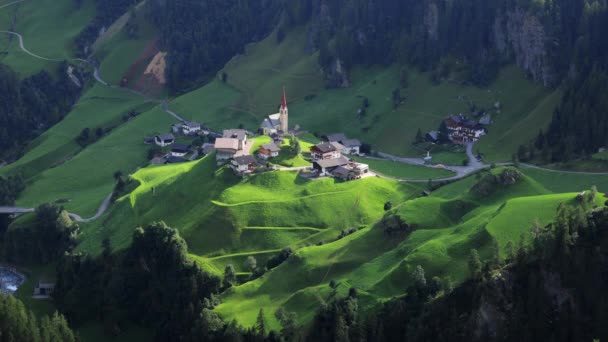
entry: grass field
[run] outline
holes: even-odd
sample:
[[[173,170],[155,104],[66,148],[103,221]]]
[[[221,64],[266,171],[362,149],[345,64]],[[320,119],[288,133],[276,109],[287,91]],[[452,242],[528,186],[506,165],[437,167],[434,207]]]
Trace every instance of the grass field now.
[[[417,179],[421,180],[450,177],[456,175],[452,172],[447,170],[427,167],[400,163],[389,160],[381,160],[362,157],[352,156],[355,161],[368,164],[372,170],[387,176],[396,178],[407,179]]]
[[[27,1],[0,9],[0,26],[2,30],[10,30],[15,17],[15,25],[12,30],[23,35],[26,48],[36,54],[53,59],[65,59],[74,57],[73,40],[94,16],[94,2],[90,0],[84,0],[78,9],[73,0],[36,0],[34,1]],[[5,38],[9,36],[2,34],[0,41],[0,49],[6,52],[2,57],[2,62],[16,71],[23,77],[54,66],[56,62],[46,61],[34,58],[21,51],[16,37]],[[8,3],[11,1],[3,1],[2,3]]]

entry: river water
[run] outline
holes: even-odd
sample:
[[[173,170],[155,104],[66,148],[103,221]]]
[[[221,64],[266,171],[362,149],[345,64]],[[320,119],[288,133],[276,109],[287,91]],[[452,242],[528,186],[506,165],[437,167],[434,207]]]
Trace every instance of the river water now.
[[[25,279],[22,275],[15,271],[5,267],[0,266],[0,293],[5,294],[12,294],[17,291],[17,290],[23,283]]]

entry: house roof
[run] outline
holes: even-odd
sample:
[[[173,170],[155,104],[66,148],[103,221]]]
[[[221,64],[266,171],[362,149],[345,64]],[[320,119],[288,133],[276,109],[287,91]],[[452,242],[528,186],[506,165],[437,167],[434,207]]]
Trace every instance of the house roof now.
[[[171,140],[175,140],[175,138],[173,134],[170,133],[166,134],[162,134],[155,136],[159,138],[159,140],[164,141]]]
[[[333,174],[337,176],[347,176],[350,174],[351,170],[343,166],[340,166],[333,170],[332,173]]]
[[[359,147],[361,146],[361,142],[357,139],[345,139],[347,140],[342,140],[341,143],[345,146],[350,148],[355,147]]]
[[[215,149],[227,149],[238,150],[239,140],[234,138],[217,138],[215,141]]]
[[[171,150],[173,152],[181,153],[185,153],[189,152],[190,148],[190,146],[184,144],[178,143],[174,144],[173,143]]]
[[[234,138],[240,140],[245,140],[246,138],[247,132],[243,129],[228,129],[223,131],[223,138]]]
[[[484,114],[479,120],[479,124],[484,125],[490,125],[491,123],[491,115],[489,114]]]
[[[431,131],[427,132],[427,135],[432,139],[436,141],[437,139],[438,141],[439,136],[439,132],[437,131]]]
[[[321,152],[322,153],[324,153],[336,151],[336,147],[333,145],[329,143],[321,143],[312,147],[311,150],[314,149],[315,149]]]
[[[281,148],[274,143],[270,143],[262,145],[262,149],[263,148],[272,152],[280,152]]]
[[[344,133],[335,133],[333,134],[327,135],[327,140],[330,142],[340,142],[347,139]]]
[[[182,125],[191,128],[200,128],[201,126],[201,124],[197,122],[192,122],[186,121],[182,123]]]
[[[336,150],[341,151],[345,148],[345,146],[338,142],[333,141],[335,142],[330,142],[330,143]]]
[[[254,157],[250,155],[242,155],[244,156],[235,157],[234,160],[238,165],[247,165],[256,163],[256,161]]]
[[[343,157],[339,157],[341,158],[329,159],[320,160],[313,162],[323,168],[328,168],[346,165],[349,163],[348,159],[347,159]]]

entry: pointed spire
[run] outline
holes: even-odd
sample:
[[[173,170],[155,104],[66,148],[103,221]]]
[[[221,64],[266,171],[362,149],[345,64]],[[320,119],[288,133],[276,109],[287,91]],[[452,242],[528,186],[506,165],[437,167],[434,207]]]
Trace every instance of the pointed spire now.
[[[283,92],[282,99],[281,108],[286,108],[287,106],[286,96],[285,92],[285,88],[283,85]]]

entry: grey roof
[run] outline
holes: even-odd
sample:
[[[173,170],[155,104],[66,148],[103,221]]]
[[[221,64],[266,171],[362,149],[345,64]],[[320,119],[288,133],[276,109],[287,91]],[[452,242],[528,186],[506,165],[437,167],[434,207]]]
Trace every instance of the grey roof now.
[[[491,119],[491,115],[490,114],[486,114],[479,119],[479,124],[484,125],[490,125],[492,121]]]
[[[256,163],[256,161],[254,157],[250,155],[242,155],[244,156],[235,157],[234,160],[238,165],[247,165],[251,164]]]
[[[361,142],[357,139],[347,139],[340,142],[345,146],[350,148],[355,147],[359,147],[361,146]]]
[[[182,153],[186,153],[190,151],[190,146],[184,144],[178,143],[172,145],[171,150],[173,152]]]
[[[348,159],[347,159],[343,157],[339,157],[341,158],[328,159],[320,160],[313,162],[323,168],[329,168],[346,165],[349,163]]]
[[[203,143],[202,150],[203,154],[208,154],[214,151],[215,149],[215,148],[214,144],[209,143],[205,143],[204,145]]]
[[[341,151],[345,148],[345,146],[338,142],[333,141],[335,142],[330,142],[330,143],[336,150]]]
[[[323,153],[332,152],[332,151],[336,151],[336,147],[333,145],[329,143],[321,143],[311,147],[317,149]]]
[[[270,143],[262,145],[263,148],[272,152],[280,152],[281,148],[274,143]]]
[[[336,133],[328,135],[327,134],[327,138],[329,142],[340,142],[347,139],[345,135],[342,133]]]
[[[223,138],[235,138],[241,140],[245,140],[247,133],[244,129],[229,129],[223,131]]]
[[[334,171],[333,169],[332,174],[339,176],[348,176],[350,173],[352,171],[342,166],[338,166]]]
[[[437,131],[431,131],[427,132],[427,134],[431,139],[436,141],[437,139],[438,141],[439,136],[439,132]]]
[[[155,136],[160,139],[158,140],[164,141],[171,140],[175,140],[175,138],[173,134],[167,133],[169,134],[162,134]]]

